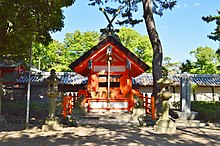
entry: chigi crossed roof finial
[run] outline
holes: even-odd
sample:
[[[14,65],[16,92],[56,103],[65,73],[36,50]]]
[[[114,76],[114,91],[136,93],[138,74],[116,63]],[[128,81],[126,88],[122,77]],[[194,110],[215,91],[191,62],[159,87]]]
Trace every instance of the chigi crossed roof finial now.
[[[105,9],[103,8],[99,8],[99,10],[103,12],[108,22],[108,24],[106,28],[102,29],[100,29],[101,34],[102,33],[100,37],[100,41],[101,41],[107,37],[110,36],[114,37],[115,39],[119,41],[119,38],[117,34],[115,33],[119,32],[119,29],[114,29],[113,24],[112,24],[115,19],[120,12],[120,11],[122,8],[123,7],[119,7],[117,11],[114,15],[111,20],[109,18],[107,14]]]

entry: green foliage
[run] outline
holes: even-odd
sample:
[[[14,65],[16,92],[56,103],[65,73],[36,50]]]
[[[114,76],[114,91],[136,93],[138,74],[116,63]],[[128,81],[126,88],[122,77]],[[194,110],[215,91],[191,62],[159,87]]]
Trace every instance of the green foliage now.
[[[72,62],[79,58],[81,56],[86,52],[93,47],[98,44],[99,38],[99,33],[94,31],[88,31],[83,33],[79,31],[75,31],[74,33],[68,33],[65,35],[64,44],[65,49],[68,51],[68,59]]]
[[[90,31],[84,32],[76,31],[73,33],[67,33],[64,40],[64,44],[57,41],[54,41],[50,42],[48,46],[45,46],[41,44],[33,44],[33,66],[34,66],[44,71],[51,71],[49,70],[54,69],[57,71],[70,71],[69,65],[93,47],[98,44],[99,40],[99,33],[94,31]],[[150,66],[151,66],[152,56],[152,48],[148,37],[146,36],[142,36],[139,34],[134,30],[130,28],[121,28],[119,34],[117,35],[119,35],[123,45],[129,49],[141,59]]]
[[[70,71],[70,68],[68,67],[71,63],[73,61],[90,49],[95,45],[98,43],[98,36],[99,36],[97,32],[88,32],[82,33],[79,31],[74,32],[76,33],[67,33],[65,39],[64,44],[57,41],[54,41],[50,42],[48,46],[45,46],[41,44],[34,44],[33,47],[33,66],[34,66],[44,71],[49,71],[52,69],[54,69],[59,72],[62,71]]]
[[[192,70],[196,67],[195,66],[194,62],[191,61],[187,59],[186,62],[182,62],[180,68],[181,72],[183,73],[186,72],[191,73],[194,72],[190,70]]]
[[[208,47],[199,47],[195,50],[190,52],[191,55],[192,53],[195,57],[196,58],[196,62],[193,62],[189,60],[186,60],[186,62],[183,62],[180,68],[182,72],[186,72],[194,74],[213,74],[218,73],[216,69],[217,64],[216,61],[216,54],[214,50],[212,48]]]
[[[197,60],[197,62],[205,63],[208,62],[212,62],[214,60],[215,52],[212,48],[208,47],[198,47],[195,51],[191,51],[190,54],[194,54]]]
[[[60,31],[64,25],[63,21],[64,17],[61,8],[64,7],[71,6],[74,2],[74,0],[58,0],[54,1],[50,0],[9,0],[1,0],[0,3],[0,44],[1,51],[0,56],[11,54],[15,59],[24,60],[29,54],[29,50],[32,41],[40,43],[47,45],[51,40],[50,32]]]
[[[191,105],[193,111],[197,111],[199,113],[198,116],[199,119],[202,119],[206,121],[213,122],[220,122],[220,118],[219,114],[220,108],[220,102],[214,102],[198,101],[193,101],[192,100]]]
[[[126,47],[132,52],[135,54],[143,61],[151,67],[152,65],[152,57],[153,53],[152,46],[151,44],[148,36],[144,35],[143,36],[141,35],[136,31],[134,29],[122,27],[119,32],[118,34],[120,38],[122,44]]]
[[[198,86],[199,85],[195,83],[191,83],[191,90],[192,92],[197,90]]]
[[[12,118],[12,117],[16,116],[16,118],[18,118],[25,119],[27,104],[26,102],[18,101],[5,101],[3,105],[2,103],[2,114],[5,115],[6,115]],[[39,103],[31,102],[30,105],[30,117],[41,118],[45,118],[47,116],[48,112],[48,103]]]
[[[65,49],[63,44],[58,42],[59,41],[51,41],[48,46],[45,46],[41,44],[34,44],[33,47],[33,66],[34,66],[44,71],[49,71],[52,69],[54,69],[59,72],[60,71],[67,71],[69,70],[68,66],[70,63],[70,61],[68,57],[68,51]]]

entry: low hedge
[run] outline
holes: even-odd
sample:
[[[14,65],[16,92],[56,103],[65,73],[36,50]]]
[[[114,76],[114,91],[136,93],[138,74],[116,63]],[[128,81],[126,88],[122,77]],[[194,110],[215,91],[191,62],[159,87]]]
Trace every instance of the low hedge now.
[[[14,101],[9,101],[5,102],[2,102],[2,114],[6,116],[7,117],[8,117],[25,118],[26,114],[27,103],[26,102]],[[30,103],[29,114],[30,112],[30,118],[34,117],[35,118],[42,118],[47,116],[48,114],[48,103]]]
[[[199,101],[192,101],[191,103],[191,107],[192,111],[197,111],[199,113],[197,117],[198,119],[203,120],[206,122],[220,122],[220,115],[219,117],[220,111],[220,102],[215,102]]]

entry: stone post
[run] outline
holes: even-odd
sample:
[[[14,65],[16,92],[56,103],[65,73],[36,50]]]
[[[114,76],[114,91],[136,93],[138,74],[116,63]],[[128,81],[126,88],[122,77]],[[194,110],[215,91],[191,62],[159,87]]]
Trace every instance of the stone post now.
[[[181,95],[180,93],[181,99],[181,111],[184,112],[191,112],[191,85],[190,78],[188,74],[184,73],[182,77],[181,78]]]
[[[184,120],[193,120],[196,116],[199,113],[195,112],[192,112],[191,109],[191,78],[189,74],[185,73],[184,73],[181,78],[181,84],[180,99],[180,103],[181,103],[180,107],[180,111],[178,112],[177,113],[179,117],[179,119]]]
[[[175,124],[169,117],[169,100],[172,96],[172,93],[170,91],[170,85],[172,82],[167,76],[167,74],[164,74],[166,75],[162,78],[158,80],[158,84],[159,83],[161,87],[161,92],[160,90],[159,96],[162,100],[162,114],[158,121],[157,120],[155,127],[154,125],[154,130],[155,132],[164,133],[174,133],[176,132],[176,128]]]
[[[180,111],[176,111],[177,114],[179,118],[175,121],[177,126],[180,127],[196,127],[205,126],[205,124],[204,123],[200,123],[200,121],[196,120],[194,120],[196,116],[199,113],[192,111],[191,110],[191,76],[189,74],[185,73],[182,74],[180,85],[181,85],[180,96],[180,103],[181,103],[180,107]]]

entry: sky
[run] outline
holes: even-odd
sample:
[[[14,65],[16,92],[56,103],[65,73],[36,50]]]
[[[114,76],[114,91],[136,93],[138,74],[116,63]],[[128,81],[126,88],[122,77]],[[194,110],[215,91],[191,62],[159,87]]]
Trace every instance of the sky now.
[[[195,61],[195,59],[191,54],[190,56],[190,51],[195,50],[199,47],[204,47],[208,46],[215,50],[219,47],[219,43],[209,39],[207,37],[216,27],[215,22],[207,23],[201,19],[203,15],[204,16],[213,15],[217,15],[217,10],[220,10],[220,0],[177,0],[177,4],[173,10],[165,10],[162,17],[154,15],[156,26],[162,44],[163,52],[164,57],[171,57],[171,62],[183,62],[189,59]],[[73,33],[77,30],[80,30],[81,32],[92,31],[98,31],[102,28],[106,27],[108,23],[103,13],[100,11],[98,6],[88,6],[88,0],[78,0],[70,7],[64,8],[63,10],[65,18],[64,23],[64,28],[60,32],[52,33],[52,38],[61,42],[63,42],[66,33]],[[137,32],[143,35],[147,35],[146,26],[144,22],[143,22],[133,27]],[[138,12],[134,14],[135,18],[142,18],[143,14],[142,5],[140,5]],[[115,28],[120,28],[121,26],[117,25],[113,23]]]

